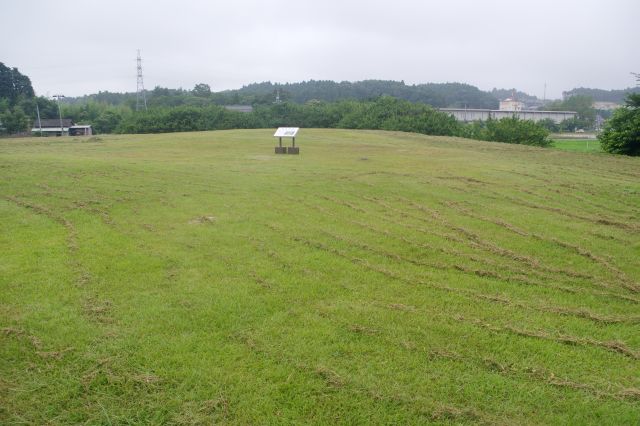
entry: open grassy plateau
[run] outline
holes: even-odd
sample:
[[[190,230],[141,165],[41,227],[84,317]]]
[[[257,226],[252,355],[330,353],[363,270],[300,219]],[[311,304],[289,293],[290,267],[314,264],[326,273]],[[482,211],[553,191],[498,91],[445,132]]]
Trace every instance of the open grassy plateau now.
[[[274,155],[272,129],[153,135],[0,140],[0,424],[230,423],[235,424],[638,424],[640,416],[640,159],[392,132],[303,129],[298,140],[302,155]]]

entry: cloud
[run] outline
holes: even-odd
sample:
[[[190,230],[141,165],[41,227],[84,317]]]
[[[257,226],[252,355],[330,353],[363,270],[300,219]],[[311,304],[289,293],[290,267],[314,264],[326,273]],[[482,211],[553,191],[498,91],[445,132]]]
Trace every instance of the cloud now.
[[[633,17],[640,16],[640,3],[630,0],[613,0],[605,4],[591,0],[539,1],[532,3],[497,0],[462,0],[447,2],[399,0],[390,1],[249,1],[125,1],[93,2],[66,0],[55,2],[25,0],[4,5],[1,34],[0,59],[30,76],[38,93],[59,92],[75,96],[100,90],[135,91],[135,49],[142,49],[146,86],[190,87],[199,82],[209,83],[214,90],[228,89],[258,81],[298,81],[312,79],[355,80],[374,78],[403,80],[410,83],[455,81],[468,82],[484,89],[515,87],[541,96],[545,82],[552,97],[577,86],[620,88],[634,84],[629,71],[640,71],[640,58],[634,45],[640,34]]]

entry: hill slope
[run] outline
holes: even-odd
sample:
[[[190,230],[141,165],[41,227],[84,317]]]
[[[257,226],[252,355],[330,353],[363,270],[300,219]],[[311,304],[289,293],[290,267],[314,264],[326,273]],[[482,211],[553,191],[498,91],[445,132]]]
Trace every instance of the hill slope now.
[[[42,423],[140,423],[396,423],[442,422],[632,424],[640,419],[640,336],[638,332],[640,292],[640,163],[638,159],[399,133],[304,129],[299,138],[301,156],[274,156],[272,130],[234,131],[70,139],[0,140],[0,329],[0,421]]]

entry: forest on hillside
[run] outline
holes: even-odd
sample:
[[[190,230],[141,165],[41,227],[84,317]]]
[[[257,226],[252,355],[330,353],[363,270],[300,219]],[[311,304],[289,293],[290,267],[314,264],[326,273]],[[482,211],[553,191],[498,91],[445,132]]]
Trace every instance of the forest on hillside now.
[[[627,95],[631,93],[640,93],[640,87],[615,90],[607,90],[591,88],[576,88],[569,91],[563,92],[563,97],[566,99],[575,96],[587,96],[597,102],[611,102],[619,104],[623,104]]]
[[[427,104],[439,108],[443,107],[460,108],[481,108],[494,109],[498,107],[499,99],[491,93],[483,91],[474,86],[461,83],[435,83],[408,85],[402,81],[372,80],[354,82],[310,81],[280,84],[271,82],[253,83],[236,90],[213,92],[208,84],[198,84],[191,90],[156,87],[146,92],[149,106],[207,105],[231,105],[235,104],[256,105],[270,104],[277,100],[304,103],[310,101],[319,101],[332,102],[344,100],[371,100],[381,96],[391,96],[399,99]],[[129,93],[98,92],[98,93],[75,98],[68,98],[64,102],[71,103],[101,102],[111,105],[135,105],[136,93]]]

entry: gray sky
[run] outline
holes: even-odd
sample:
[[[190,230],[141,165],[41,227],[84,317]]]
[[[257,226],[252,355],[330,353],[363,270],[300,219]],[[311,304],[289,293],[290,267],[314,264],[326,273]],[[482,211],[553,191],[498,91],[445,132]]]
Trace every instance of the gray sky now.
[[[136,91],[136,48],[142,51],[145,87],[193,88],[196,83],[208,83],[214,91],[237,88],[256,81],[294,82],[312,79],[346,80],[381,79],[403,80],[407,83],[446,82],[466,82],[485,90],[514,87],[542,97],[546,81],[548,97],[560,97],[562,91],[582,86],[609,89],[630,87],[635,83],[630,71],[640,72],[640,23],[640,0],[481,0],[402,0],[382,1],[290,0],[268,1],[246,0],[225,1],[77,0],[39,1],[31,0],[0,0],[0,61],[29,76],[38,95],[61,93],[74,96],[102,91]]]

